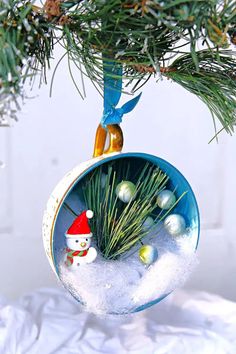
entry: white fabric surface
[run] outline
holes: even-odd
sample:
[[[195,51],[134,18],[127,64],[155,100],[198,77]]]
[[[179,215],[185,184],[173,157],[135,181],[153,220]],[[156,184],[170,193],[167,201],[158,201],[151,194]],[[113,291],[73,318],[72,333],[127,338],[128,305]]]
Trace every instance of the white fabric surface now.
[[[53,289],[43,289],[22,297],[16,302],[12,303],[0,298],[0,354],[7,354],[92,354],[96,353],[119,354],[129,353],[134,354],[214,354],[236,354],[236,304],[217,296],[202,292],[192,292],[176,291],[170,296],[159,304],[145,311],[131,316],[121,317],[108,316],[102,318],[84,312],[71,296],[63,290]]]

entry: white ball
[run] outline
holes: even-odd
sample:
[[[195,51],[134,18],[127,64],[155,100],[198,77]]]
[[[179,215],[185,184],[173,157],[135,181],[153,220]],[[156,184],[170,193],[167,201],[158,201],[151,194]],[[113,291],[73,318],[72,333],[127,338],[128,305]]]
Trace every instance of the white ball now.
[[[133,182],[127,181],[123,181],[119,183],[116,188],[116,194],[120,200],[126,203],[130,202],[133,198],[135,194],[136,187]]]
[[[162,209],[167,210],[171,208],[175,203],[176,202],[176,198],[173,192],[169,190],[164,190],[160,192],[157,197],[157,205]]]
[[[164,222],[164,226],[170,235],[174,236],[178,236],[184,233],[186,229],[186,224],[185,220],[181,215],[177,214],[171,214],[165,218]]]
[[[91,263],[96,259],[97,255],[97,251],[94,247],[90,247],[88,250],[88,253],[86,257],[86,263]]]
[[[93,218],[94,214],[93,211],[89,210],[87,210],[86,213],[87,218],[89,219]]]

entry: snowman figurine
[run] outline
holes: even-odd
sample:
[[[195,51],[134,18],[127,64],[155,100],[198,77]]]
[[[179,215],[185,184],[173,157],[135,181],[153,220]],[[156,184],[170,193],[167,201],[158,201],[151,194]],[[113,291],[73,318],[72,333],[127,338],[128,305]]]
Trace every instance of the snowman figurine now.
[[[93,213],[90,209],[82,212],[74,221],[70,227],[65,234],[67,247],[66,250],[65,264],[74,271],[79,265],[91,263],[95,260],[97,256],[97,252],[94,247],[90,247],[91,243],[91,239],[93,235],[91,232],[88,220],[93,217]]]

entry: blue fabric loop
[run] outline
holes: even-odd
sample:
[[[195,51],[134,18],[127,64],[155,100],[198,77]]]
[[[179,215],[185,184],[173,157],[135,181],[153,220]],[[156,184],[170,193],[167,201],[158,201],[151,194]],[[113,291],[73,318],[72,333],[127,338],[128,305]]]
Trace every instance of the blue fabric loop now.
[[[138,102],[141,96],[141,92],[139,95],[125,103],[121,108],[110,107],[110,108],[106,110],[104,108],[103,116],[101,121],[101,125],[104,127],[108,126],[107,125],[115,124],[119,124],[123,121],[122,120],[123,115],[132,111]]]
[[[115,62],[110,62],[104,61],[104,108],[103,115],[101,120],[101,124],[105,129],[107,125],[116,124],[120,124],[122,121],[123,115],[128,113],[132,111],[135,107],[141,97],[141,93],[127,102],[120,108],[115,108],[119,102],[121,96],[122,90],[122,66],[114,63]]]

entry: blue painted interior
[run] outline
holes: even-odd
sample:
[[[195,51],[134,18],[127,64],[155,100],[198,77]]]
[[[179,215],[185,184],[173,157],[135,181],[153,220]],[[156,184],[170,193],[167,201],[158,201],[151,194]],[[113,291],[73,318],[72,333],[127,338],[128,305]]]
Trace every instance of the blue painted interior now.
[[[81,190],[81,180],[85,178],[91,172],[97,167],[118,159],[136,159],[144,161],[148,161],[159,167],[168,175],[170,180],[168,187],[172,190],[177,187],[176,194],[178,198],[183,192],[188,191],[185,197],[181,200],[173,211],[180,214],[185,218],[187,226],[191,228],[190,238],[196,250],[198,245],[200,232],[200,223],[199,212],[195,196],[190,185],[182,174],[172,165],[166,161],[158,157],[152,155],[141,153],[124,153],[117,155],[108,157],[101,161],[97,162],[80,176],[75,182],[68,192],[63,201],[60,209],[56,218],[53,236],[53,245],[52,243],[54,265],[58,275],[59,274],[58,265],[62,255],[63,250],[65,247],[65,238],[64,234],[75,218],[63,207],[63,203],[67,203],[77,214],[81,213],[85,208],[83,197]],[[134,312],[143,310],[161,301],[167,294],[153,301],[136,308]],[[79,301],[75,294],[72,295]]]

